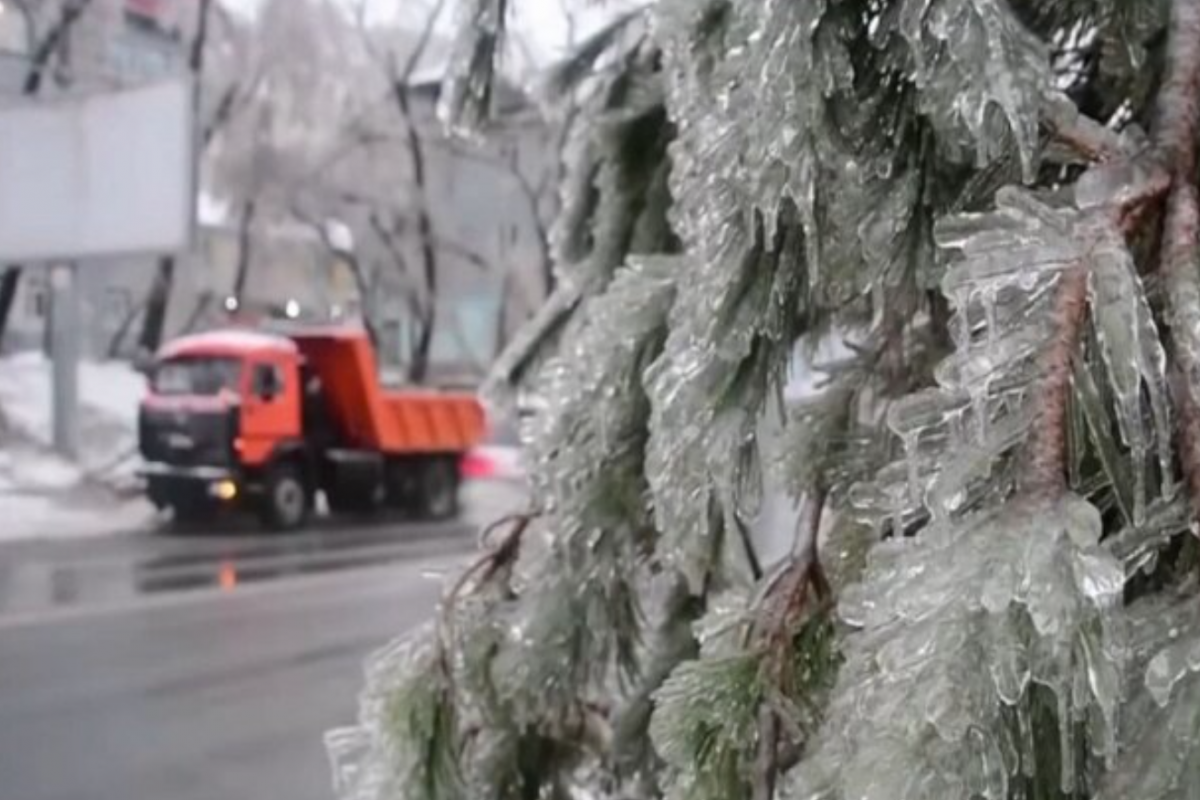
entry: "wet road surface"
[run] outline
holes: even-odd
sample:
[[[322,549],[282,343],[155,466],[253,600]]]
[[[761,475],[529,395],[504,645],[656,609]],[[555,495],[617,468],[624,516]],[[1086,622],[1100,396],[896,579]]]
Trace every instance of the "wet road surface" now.
[[[107,539],[0,544],[0,625],[6,619],[63,610],[138,601],[150,595],[200,589],[234,590],[248,584],[411,560],[469,547],[474,529],[463,523],[409,524],[396,520],[371,526],[319,524],[312,529],[289,535],[264,535],[252,527],[227,529],[214,533],[196,531],[140,533]]]
[[[7,800],[264,800],[328,800],[332,796],[321,737],[327,728],[351,722],[366,653],[430,617],[443,579],[473,547],[476,526],[467,522],[427,525],[392,523],[367,528],[327,525],[299,535],[267,538],[240,530],[206,535],[136,535],[103,540],[0,546],[0,795]]]

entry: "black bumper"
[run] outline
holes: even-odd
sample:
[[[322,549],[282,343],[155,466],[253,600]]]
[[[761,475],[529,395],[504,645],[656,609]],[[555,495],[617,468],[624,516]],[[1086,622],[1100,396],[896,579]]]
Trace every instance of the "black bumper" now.
[[[218,505],[241,498],[244,481],[236,471],[219,467],[185,467],[152,462],[144,465],[139,474],[145,482],[147,498],[157,507],[194,506],[204,504]],[[223,496],[219,488],[231,482],[237,489],[233,497]]]

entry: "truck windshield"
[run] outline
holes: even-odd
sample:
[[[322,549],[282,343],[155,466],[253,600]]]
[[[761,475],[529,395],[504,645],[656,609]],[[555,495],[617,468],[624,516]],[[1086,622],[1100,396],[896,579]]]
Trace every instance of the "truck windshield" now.
[[[187,358],[162,362],[155,371],[153,378],[153,390],[158,395],[187,395],[214,396],[224,390],[236,393],[241,369],[241,361],[229,358]]]

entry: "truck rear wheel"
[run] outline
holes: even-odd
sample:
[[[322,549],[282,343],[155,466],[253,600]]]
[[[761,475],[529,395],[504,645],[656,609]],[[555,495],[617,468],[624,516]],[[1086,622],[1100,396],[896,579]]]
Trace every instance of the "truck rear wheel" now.
[[[420,464],[417,491],[415,499],[416,511],[423,519],[440,520],[448,519],[457,515],[459,510],[459,476],[456,462],[451,457],[429,458]]]
[[[290,464],[281,464],[271,469],[265,482],[262,501],[261,514],[264,524],[276,530],[293,530],[302,526],[306,520],[311,506],[310,493],[299,471]]]

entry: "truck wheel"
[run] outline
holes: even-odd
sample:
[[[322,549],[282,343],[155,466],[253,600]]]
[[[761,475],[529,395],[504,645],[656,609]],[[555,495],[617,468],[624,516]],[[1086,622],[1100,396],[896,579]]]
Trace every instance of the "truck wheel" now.
[[[269,472],[264,488],[261,513],[264,523],[275,530],[293,530],[303,525],[311,508],[311,500],[309,492],[298,470],[290,465],[278,465]]]
[[[442,520],[451,518],[457,515],[459,508],[459,475],[455,461],[450,458],[434,458],[426,461],[421,465],[418,480],[418,494],[415,499],[417,511],[422,518],[434,520]]]

